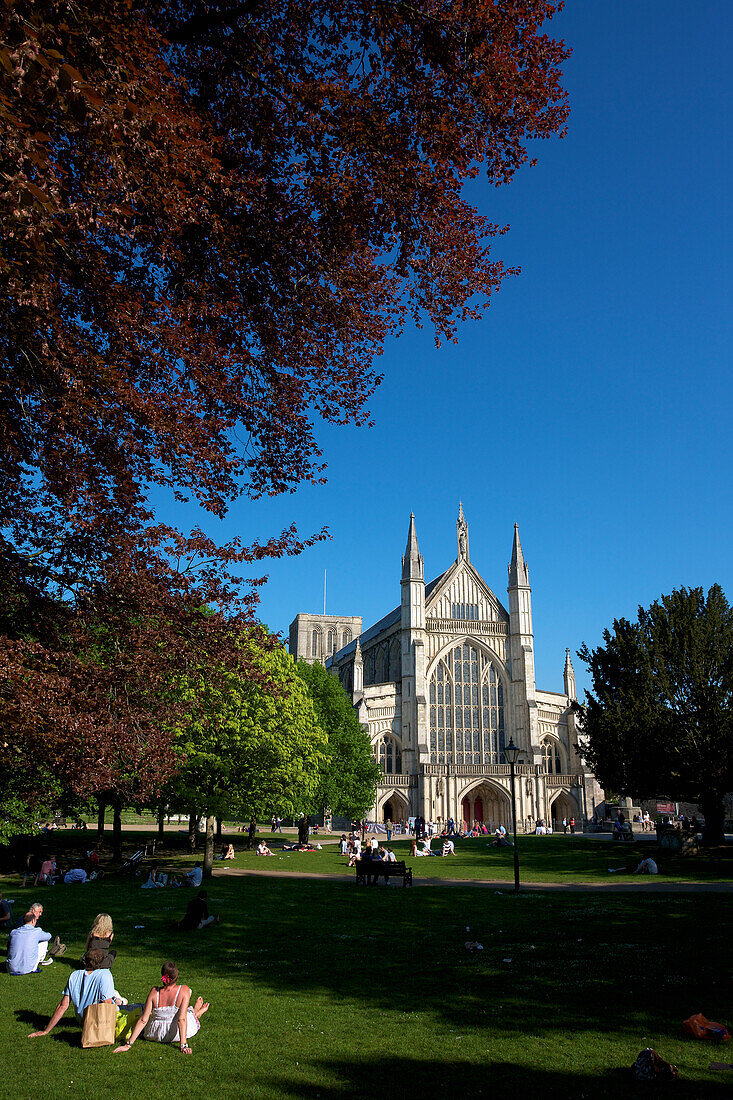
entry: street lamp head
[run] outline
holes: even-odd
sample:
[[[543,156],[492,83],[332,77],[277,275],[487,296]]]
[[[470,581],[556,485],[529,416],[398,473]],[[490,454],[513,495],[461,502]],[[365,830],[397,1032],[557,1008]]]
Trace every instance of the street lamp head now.
[[[509,742],[504,749],[504,754],[507,761],[510,765],[516,765],[521,751],[519,747],[515,745],[511,737]]]

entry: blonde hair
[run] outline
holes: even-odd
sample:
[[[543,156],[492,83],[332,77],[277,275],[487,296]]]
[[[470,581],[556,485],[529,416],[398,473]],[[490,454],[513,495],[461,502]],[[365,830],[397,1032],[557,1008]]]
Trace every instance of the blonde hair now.
[[[111,916],[106,913],[99,913],[95,918],[89,934],[87,938],[87,950],[92,938],[109,939],[113,932],[113,924]]]

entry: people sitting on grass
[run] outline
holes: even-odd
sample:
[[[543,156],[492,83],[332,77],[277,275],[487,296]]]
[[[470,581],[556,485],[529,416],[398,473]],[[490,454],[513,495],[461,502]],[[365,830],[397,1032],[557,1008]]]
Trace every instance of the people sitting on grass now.
[[[312,852],[321,847],[320,845],[315,846],[307,842],[299,842],[292,844],[283,844],[282,847],[283,851]]]
[[[78,867],[76,868],[72,868],[63,875],[63,880],[64,884],[86,884],[88,877],[87,872],[84,868]]]
[[[11,929],[13,920],[12,903],[8,900],[4,900],[0,891],[0,932],[8,933]]]
[[[52,858],[46,857],[41,864],[40,869],[36,877],[34,885],[53,885],[56,873],[56,861]]]
[[[649,874],[654,875],[658,874],[658,867],[655,861],[650,857],[641,860],[634,873],[637,874]]]
[[[225,860],[233,860],[235,857],[235,853],[233,843],[229,843],[228,845],[223,848],[223,853],[222,858]]]
[[[215,922],[219,921],[218,917],[209,915],[206,890],[202,890],[188,903],[186,913],[177,926],[182,930],[200,930]]]
[[[178,967],[168,960],[161,968],[161,985],[151,989],[139,1020],[135,1023],[129,1041],[114,1049],[114,1053],[127,1053],[141,1033],[146,1040],[163,1043],[178,1044],[182,1054],[192,1054],[188,1041],[199,1031],[201,1018],[209,1008],[209,1003],[198,997],[193,1007],[190,1006],[191,988],[179,982]]]
[[[261,856],[272,856],[272,852],[267,845],[263,838],[258,845],[256,851],[256,855]]]
[[[388,847],[385,853],[384,852],[382,857],[385,862],[396,862],[396,857],[392,847]]]
[[[110,948],[114,935],[112,917],[106,913],[99,913],[95,918],[87,938],[85,952],[81,961],[84,966],[90,951],[100,951],[103,956],[102,968],[110,969],[118,953]]]
[[[47,1035],[61,1019],[72,1003],[77,1016],[81,1020],[87,1007],[92,1004],[108,1002],[120,1005],[127,1002],[116,993],[110,969],[103,967],[104,952],[93,949],[87,952],[85,967],[75,971],[70,975],[60,1001],[45,1029],[28,1034],[28,1039]]]
[[[197,888],[201,886],[203,878],[203,872],[200,861],[196,861],[193,868],[185,874],[184,884],[190,887]]]
[[[10,934],[6,960],[6,967],[9,974],[19,976],[31,974],[39,971],[41,965],[51,965],[53,958],[46,958],[51,934],[40,927],[39,922],[44,907],[39,903],[34,903],[25,915],[23,925],[12,930]]]
[[[447,838],[447,837],[443,840],[442,849],[442,856],[455,855],[455,845],[453,841]]]
[[[160,873],[158,863],[151,866],[148,878],[142,885],[140,889],[157,889],[164,888],[167,884],[167,876]]]

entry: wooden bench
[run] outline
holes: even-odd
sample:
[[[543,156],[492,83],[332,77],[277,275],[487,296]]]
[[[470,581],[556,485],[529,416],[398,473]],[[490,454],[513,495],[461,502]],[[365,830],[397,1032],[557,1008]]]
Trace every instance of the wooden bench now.
[[[612,838],[614,841],[629,842],[634,842],[634,836],[630,823],[625,823],[620,827],[616,824],[613,829]]]
[[[372,881],[376,882],[381,876],[387,884],[389,879],[401,877],[403,881],[403,886],[412,885],[412,869],[407,867],[404,861],[397,861],[391,862],[385,861],[359,860],[355,862],[356,874],[356,883],[366,885]]]

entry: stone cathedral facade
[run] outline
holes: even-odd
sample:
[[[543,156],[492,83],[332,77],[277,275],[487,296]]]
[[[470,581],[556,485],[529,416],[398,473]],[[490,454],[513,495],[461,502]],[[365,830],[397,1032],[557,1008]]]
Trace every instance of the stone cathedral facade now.
[[[531,590],[528,573],[516,524],[508,573],[506,608],[470,562],[468,528],[461,505],[457,523],[457,558],[446,571],[426,585],[414,516],[410,517],[406,549],[402,561],[400,605],[365,631],[360,618],[299,614],[290,627],[290,653],[295,657],[325,663],[352,698],[362,724],[368,730],[382,771],[372,818],[396,821],[419,815],[426,818],[485,823],[491,829],[511,823],[509,768],[503,751],[510,738],[522,749],[515,787],[518,828],[541,817],[547,823],[574,816],[578,823],[591,816],[604,795],[577,755],[575,719],[571,706],[576,697],[575,673],[566,649],[563,692],[539,690],[535,685]]]

